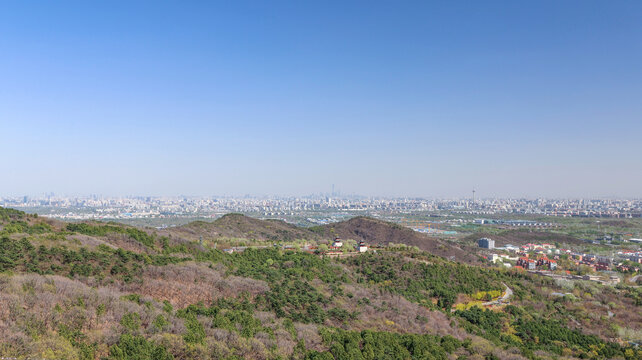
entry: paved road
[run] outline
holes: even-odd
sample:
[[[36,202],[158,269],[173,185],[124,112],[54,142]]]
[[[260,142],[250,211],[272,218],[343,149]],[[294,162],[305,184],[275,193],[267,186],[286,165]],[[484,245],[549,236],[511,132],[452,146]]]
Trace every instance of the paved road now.
[[[500,304],[508,302],[508,301],[513,294],[513,291],[506,284],[502,284],[506,287],[505,293],[502,297],[496,300],[488,302],[482,303],[483,306],[487,306]]]

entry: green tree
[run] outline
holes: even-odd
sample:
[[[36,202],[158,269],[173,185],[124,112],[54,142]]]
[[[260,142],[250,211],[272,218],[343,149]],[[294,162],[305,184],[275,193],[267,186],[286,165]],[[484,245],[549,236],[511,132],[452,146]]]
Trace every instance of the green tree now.
[[[120,337],[119,342],[111,347],[109,353],[109,360],[173,360],[174,358],[163,346],[159,346],[147,340],[141,336],[134,336],[127,334],[125,334]]]

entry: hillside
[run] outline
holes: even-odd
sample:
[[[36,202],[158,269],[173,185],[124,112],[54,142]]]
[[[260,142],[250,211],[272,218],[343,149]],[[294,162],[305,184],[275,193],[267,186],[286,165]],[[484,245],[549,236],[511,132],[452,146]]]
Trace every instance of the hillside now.
[[[221,239],[244,239],[268,242],[292,241],[301,239],[312,240],[316,240],[320,237],[307,229],[298,227],[280,220],[263,220],[250,217],[240,214],[227,214],[211,222],[199,221],[194,222],[181,226],[171,228],[161,231],[161,234],[193,241],[197,241],[201,237],[212,240]]]
[[[604,358],[642,359],[642,352],[618,341],[622,333],[635,340],[642,330],[642,293],[633,287],[608,287],[593,283],[564,284],[519,271],[476,266],[449,261],[414,248],[399,248],[343,258],[331,258],[301,251],[257,247],[229,254],[197,242],[201,235],[223,238],[253,235],[262,241],[287,241],[280,235],[294,238],[313,236],[325,241],[334,234],[375,244],[405,243],[448,256],[460,256],[457,249],[396,225],[368,218],[359,218],[310,230],[297,228],[278,221],[263,221],[232,214],[211,223],[192,223],[180,228],[161,231],[101,222],[65,223],[0,208],[0,357],[22,359],[118,360],[133,359],[267,359],[318,360],[349,359],[501,359]],[[507,286],[515,291],[510,305],[488,310],[467,306],[472,299],[498,297]],[[572,292],[573,298],[552,298],[551,293]]]
[[[426,252],[449,259],[462,262],[473,263],[477,261],[477,257],[461,249],[456,246],[396,224],[367,217],[356,217],[345,221],[317,227],[310,229],[328,238],[338,236],[345,239],[352,239],[358,241],[362,240],[369,244],[376,245],[387,245],[391,243],[415,246]]]
[[[417,232],[397,224],[366,217],[357,217],[344,221],[327,225],[310,228],[302,228],[277,220],[261,220],[239,214],[228,214],[211,222],[199,221],[161,231],[160,234],[168,236],[177,241],[198,241],[201,237],[207,241],[215,240],[224,242],[231,239],[242,239],[269,244],[276,242],[300,240],[328,242],[337,236],[345,239],[362,240],[371,245],[403,244],[417,247],[432,254],[457,261],[472,263],[477,262],[477,257],[453,245]]]

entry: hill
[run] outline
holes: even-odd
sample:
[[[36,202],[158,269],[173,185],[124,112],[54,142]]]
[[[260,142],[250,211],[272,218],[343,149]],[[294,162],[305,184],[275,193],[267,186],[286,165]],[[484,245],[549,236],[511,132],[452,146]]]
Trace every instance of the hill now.
[[[642,359],[642,352],[621,343],[621,333],[636,341],[642,322],[642,292],[632,287],[609,287],[596,284],[560,284],[519,271],[475,266],[445,260],[416,249],[399,247],[339,259],[269,246],[257,246],[229,254],[197,241],[200,236],[254,238],[258,242],[313,237],[326,242],[335,235],[376,244],[401,243],[417,246],[432,253],[461,260],[459,248],[391,223],[363,217],[311,229],[298,228],[280,221],[254,219],[232,213],[213,222],[198,222],[163,231],[99,222],[65,223],[0,208],[0,262],[0,357],[83,360],[162,359],[382,359],[393,353],[404,359],[508,359],[547,358]],[[490,311],[468,306],[476,299],[494,299],[506,288],[514,289],[511,305]],[[573,291],[572,301],[549,294]]]
[[[28,214],[22,211],[9,208],[0,207],[0,230],[10,234],[13,233],[26,233],[30,234],[37,233],[42,233],[54,229],[61,229],[65,227],[66,223],[56,220],[44,217],[40,217],[35,214]]]
[[[319,235],[312,232],[305,228],[300,228],[296,226],[280,220],[263,220],[250,217],[240,214],[235,214],[231,213],[223,216],[212,222],[196,221],[185,225],[167,229],[161,232],[161,233],[191,241],[197,241],[201,237],[212,240],[229,239],[243,239],[268,242],[291,241],[302,239],[311,240],[316,240],[320,239]]]
[[[368,244],[376,245],[403,244],[410,246],[415,246],[422,250],[432,254],[457,261],[472,263],[477,262],[477,257],[452,244],[426,235],[400,225],[380,220],[367,217],[356,217],[345,221],[321,226],[310,229],[320,234],[327,238],[337,236],[346,239],[352,239],[358,241],[364,241]]]
[[[329,242],[336,236],[357,241],[364,241],[370,245],[404,244],[410,246],[415,246],[434,255],[462,262],[473,263],[477,262],[477,257],[452,244],[433,238],[397,224],[366,217],[357,217],[341,222],[310,228],[302,228],[284,222],[280,220],[264,220],[253,218],[240,214],[228,214],[212,222],[198,221],[181,226],[164,230],[161,234],[169,236],[178,241],[198,241],[201,237],[205,240],[247,239],[245,240],[269,243],[283,241],[291,241],[303,239],[311,241]]]

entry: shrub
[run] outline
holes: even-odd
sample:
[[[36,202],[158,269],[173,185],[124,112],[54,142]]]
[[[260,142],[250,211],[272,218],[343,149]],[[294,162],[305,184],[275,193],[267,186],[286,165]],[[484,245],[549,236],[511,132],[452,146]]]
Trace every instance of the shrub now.
[[[141,321],[140,316],[139,314],[135,313],[126,313],[122,318],[120,324],[127,330],[131,332],[135,332],[139,330]]]

